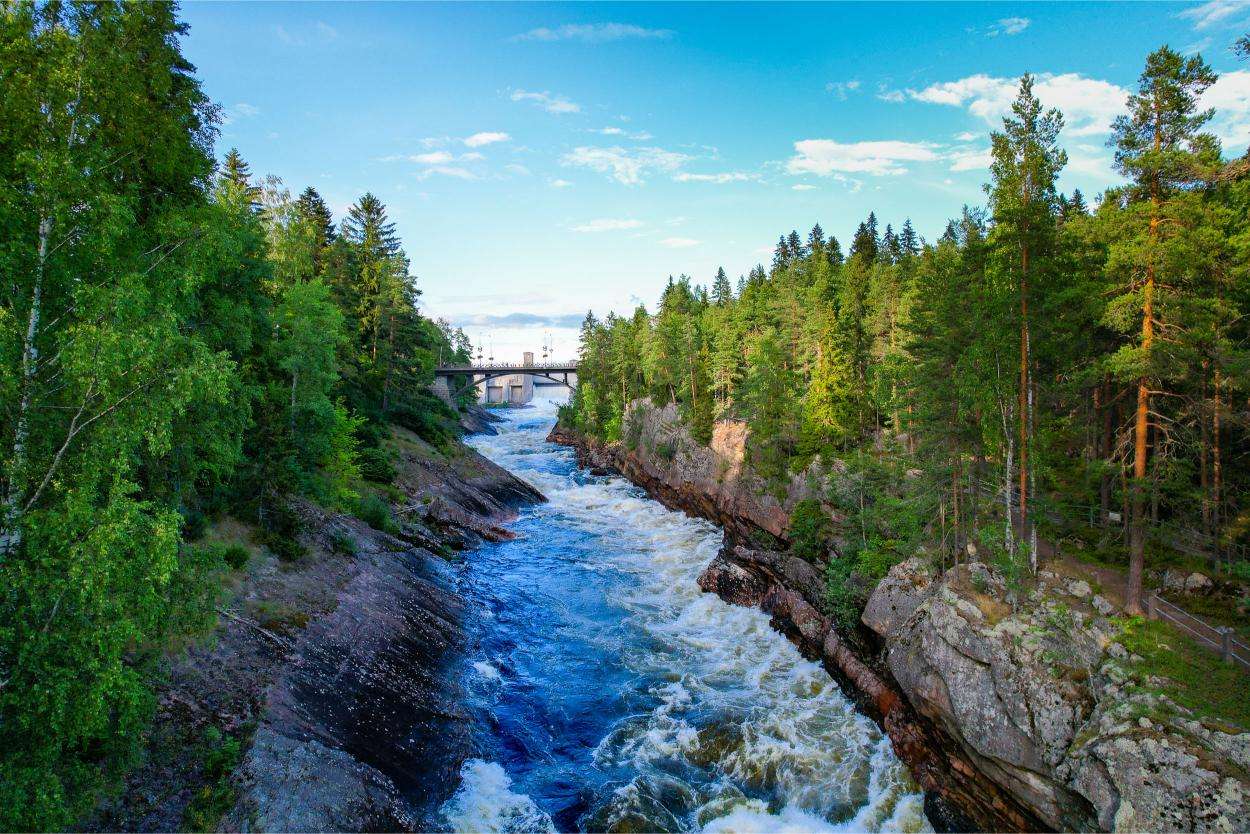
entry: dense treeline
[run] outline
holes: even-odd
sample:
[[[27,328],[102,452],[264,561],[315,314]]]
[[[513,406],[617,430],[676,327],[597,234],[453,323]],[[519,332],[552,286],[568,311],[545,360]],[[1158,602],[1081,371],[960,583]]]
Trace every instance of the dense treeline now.
[[[315,189],[293,198],[273,179],[257,184],[235,151],[218,170],[212,156],[219,110],[206,99],[178,47],[183,28],[169,3],[17,3],[0,9],[0,526],[0,829],[69,827],[132,760],[152,707],[152,665],[174,640],[209,624],[223,566],[219,550],[193,544],[212,518],[226,511],[254,522],[270,548],[284,558],[298,557],[297,522],[287,503],[293,493],[350,509],[361,479],[389,466],[379,447],[388,421],[405,425],[437,444],[452,436],[454,412],[427,392],[437,356],[469,359],[465,336],[418,314],[415,280],[383,203],[366,193],[338,226]]]
[[[828,566],[832,607],[849,612],[856,589],[923,545],[950,560],[972,553],[997,560],[1016,578],[1035,568],[1039,543],[1080,536],[1086,546],[1129,566],[1128,608],[1138,608],[1146,556],[1167,551],[1192,532],[1218,568],[1250,539],[1249,459],[1250,162],[1224,160],[1197,99],[1216,77],[1200,58],[1186,58],[1165,47],[1152,54],[1113,132],[1116,165],[1128,184],[1107,190],[1092,208],[1079,191],[1065,196],[1055,186],[1067,158],[1057,143],[1063,115],[1040,106],[1027,75],[1001,130],[994,133],[987,208],[965,208],[933,243],[921,240],[908,221],[897,232],[871,214],[855,231],[847,252],[817,224],[804,241],[794,231],[778,240],[771,268],[756,267],[733,287],[722,269],[707,289],[671,277],[654,315],[640,307],[630,318],[588,316],[582,329],[580,386],[561,419],[602,438],[631,440],[622,420],[626,404],[638,396],[678,405],[695,438],[707,442],[715,419],[740,418],[750,422],[749,459],[759,474],[776,484],[819,459],[836,472],[819,514],[803,506],[795,526],[830,535],[829,514],[843,522],[841,551]]]

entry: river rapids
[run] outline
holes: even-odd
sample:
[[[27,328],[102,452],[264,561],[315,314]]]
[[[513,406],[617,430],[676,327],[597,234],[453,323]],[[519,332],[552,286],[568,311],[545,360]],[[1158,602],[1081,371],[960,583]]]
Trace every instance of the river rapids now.
[[[695,580],[719,548],[721,533],[712,524],[669,510],[620,477],[594,477],[577,470],[572,450],[545,442],[557,404],[540,400],[534,407],[507,411],[498,435],[471,438],[477,451],[538,487],[550,502],[525,509],[512,527],[518,538],[476,550],[463,564],[461,582],[471,610],[467,644],[458,666],[474,722],[475,757],[464,764],[456,793],[441,807],[442,824],[456,831],[929,831],[919,792],[878,727],[855,709],[820,665],[805,659],[759,610],[733,606],[699,589]]]

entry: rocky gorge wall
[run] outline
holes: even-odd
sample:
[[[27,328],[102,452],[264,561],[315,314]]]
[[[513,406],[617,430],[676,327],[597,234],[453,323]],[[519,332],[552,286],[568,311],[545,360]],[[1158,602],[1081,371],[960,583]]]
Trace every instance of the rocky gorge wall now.
[[[557,426],[548,439],[575,447],[580,464],[592,470],[619,472],[669,506],[715,521],[726,530],[725,545],[700,578],[700,586],[733,603],[758,606],[810,657],[818,658],[862,709],[880,724],[926,794],[926,811],[936,826],[950,830],[1236,831],[1250,829],[1250,734],[1205,725],[1186,710],[1135,682],[1125,667],[1106,600],[1058,576],[1044,573],[1032,596],[1013,609],[1001,577],[984,565],[972,563],[937,575],[917,558],[896,566],[870,596],[859,629],[836,628],[823,613],[825,580],[820,568],[782,551],[752,545],[761,529],[785,543],[789,508],[819,491],[821,474],[814,468],[795,477],[779,496],[766,491],[744,466],[745,425],[718,423],[710,449],[693,442],[674,410],[638,400],[626,411],[624,443],[604,444]]]
[[[294,502],[304,556],[283,562],[258,546],[239,575],[231,578],[213,635],[169,661],[145,762],[129,775],[120,797],[101,809],[85,829],[167,831],[194,828],[235,831],[428,830],[440,827],[436,808],[454,789],[461,764],[469,753],[469,721],[457,680],[444,669],[462,640],[464,610],[449,555],[483,541],[510,537],[503,526],[521,505],[546,500],[535,489],[462,444],[440,451],[400,428],[389,442],[398,475],[389,487],[395,525],[388,533],[359,519],[300,500]],[[245,543],[249,532],[237,523],[231,529]],[[221,754],[238,747],[237,761]]]

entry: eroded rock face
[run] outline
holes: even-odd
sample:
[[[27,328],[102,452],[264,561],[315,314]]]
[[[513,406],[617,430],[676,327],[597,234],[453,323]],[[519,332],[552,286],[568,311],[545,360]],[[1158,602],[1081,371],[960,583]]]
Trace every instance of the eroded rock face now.
[[[1119,660],[1125,655],[1098,606],[1081,604],[1091,591],[1062,582],[1021,602],[1013,612],[1002,579],[995,571],[981,564],[956,566],[919,596],[923,572],[913,561],[896,566],[874,592],[864,613],[864,622],[886,641],[888,666],[909,703],[955,738],[977,768],[1038,814],[1048,828],[1067,830],[1162,831],[1230,831],[1250,828],[1250,785],[1246,780],[1250,734],[1233,735],[1207,729],[1171,701],[1129,685]]]
[[[711,446],[703,446],[693,440],[673,404],[660,408],[645,399],[629,403],[622,422],[626,441],[605,445],[555,427],[547,439],[578,448],[579,464],[593,472],[617,472],[642,487],[668,507],[713,520],[721,526],[747,537],[760,529],[784,541],[789,525],[789,512],[797,502],[812,496],[815,470],[794,476],[782,497],[775,496],[750,470],[744,461],[748,428],[740,421],[721,421],[715,425]]]

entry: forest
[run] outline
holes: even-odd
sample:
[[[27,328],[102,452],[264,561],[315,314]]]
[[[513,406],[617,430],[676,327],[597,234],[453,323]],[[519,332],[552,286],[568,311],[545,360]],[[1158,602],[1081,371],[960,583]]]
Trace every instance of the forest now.
[[[293,494],[359,513],[361,479],[385,478],[389,462],[378,446],[388,422],[406,426],[434,444],[445,444],[458,431],[455,411],[428,391],[437,359],[469,360],[465,335],[418,313],[419,290],[384,204],[363,194],[339,223],[313,187],[295,196],[276,178],[257,179],[234,150],[217,166],[213,153],[222,111],[207,99],[178,45],[184,30],[171,3],[0,5],[0,596],[0,829],[64,829],[74,824],[134,761],[153,707],[153,678],[159,658],[211,624],[228,553],[197,543],[209,521],[226,512],[252,523],[279,557],[298,558],[297,521],[287,506]]]
[[[1203,60],[1162,47],[1150,55],[1110,141],[1124,183],[1091,200],[1056,187],[1067,160],[1059,141],[1064,115],[1039,103],[1030,75],[1023,76],[1010,112],[991,136],[992,160],[985,207],[965,206],[934,242],[922,239],[906,218],[898,229],[870,214],[855,230],[847,248],[816,224],[804,239],[794,231],[778,239],[771,267],[757,266],[733,284],[722,268],[707,287],[671,276],[654,315],[640,306],[631,317],[586,315],[581,334],[580,386],[561,418],[566,426],[605,440],[632,441],[626,406],[637,397],[677,405],[695,440],[708,443],[716,420],[737,419],[749,424],[748,463],[778,491],[795,473],[835,472],[817,504],[795,508],[793,545],[823,556],[825,541],[841,542],[826,568],[830,609],[847,620],[856,618],[863,591],[897,562],[925,548],[949,564],[969,557],[996,563],[1017,583],[1027,581],[1047,543],[1126,569],[1126,610],[1141,613],[1143,572],[1172,559],[1250,578],[1250,401],[1250,158],[1225,159],[1198,99],[1217,77]]]

